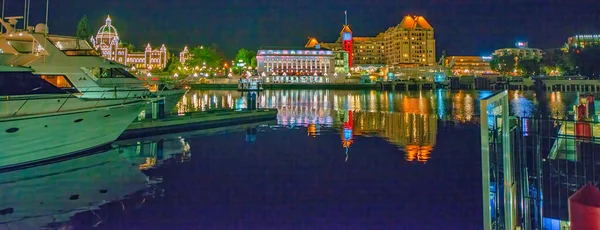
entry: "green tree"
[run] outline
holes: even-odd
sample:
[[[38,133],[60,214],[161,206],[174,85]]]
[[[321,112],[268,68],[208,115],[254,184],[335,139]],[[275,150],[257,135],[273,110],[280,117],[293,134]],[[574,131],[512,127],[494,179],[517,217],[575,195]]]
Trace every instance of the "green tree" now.
[[[243,48],[242,48],[240,49],[239,49],[234,59],[236,63],[241,62],[243,62],[249,64],[250,62],[250,55],[249,51]]]
[[[129,43],[129,45],[128,43],[126,47],[128,51],[129,53],[130,51],[130,53],[135,51],[135,46],[133,44]]]
[[[201,69],[204,65],[208,68],[212,67],[213,68],[220,67],[224,59],[222,55],[218,50],[218,47],[214,44],[208,47],[198,46],[191,49],[190,52],[191,57],[186,62],[186,66],[190,68],[194,68],[197,66]]]
[[[490,64],[491,69],[500,73],[503,75],[507,75],[513,72],[516,66],[516,63],[515,56],[511,55],[504,55],[500,56],[496,55],[493,55]]]
[[[539,61],[535,59],[520,59],[518,63],[518,68],[524,76],[529,77],[533,76],[540,73],[540,61]]]
[[[253,58],[252,56],[251,62],[251,66],[252,68],[256,68],[257,66],[257,59],[255,55]]]
[[[586,46],[585,48],[579,49],[573,49],[569,51],[568,59],[575,67],[572,72],[572,74],[581,74],[582,76],[597,77],[600,72],[600,46]]]
[[[89,25],[87,16],[85,14],[80,20],[77,25],[76,37],[83,40],[87,40],[86,41],[91,38],[92,34],[91,35],[91,30]]]

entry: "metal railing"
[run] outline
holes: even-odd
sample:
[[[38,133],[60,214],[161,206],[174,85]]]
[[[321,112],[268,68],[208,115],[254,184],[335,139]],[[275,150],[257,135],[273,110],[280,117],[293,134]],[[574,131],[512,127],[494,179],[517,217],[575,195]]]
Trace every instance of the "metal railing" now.
[[[111,90],[107,90],[97,91],[89,89],[81,92],[76,93],[62,94],[42,94],[26,95],[8,96],[0,97],[0,103],[3,101],[24,101],[15,112],[7,118],[13,118],[18,116],[19,112],[24,108],[26,104],[34,100],[37,101],[41,100],[60,99],[65,99],[56,111],[47,112],[45,113],[66,112],[61,110],[67,102],[71,99],[85,100],[89,101],[93,100],[97,102],[93,106],[89,107],[82,107],[76,109],[93,109],[98,108],[98,104],[102,101],[109,100],[121,101],[107,106],[111,106],[125,104],[129,100],[144,100],[148,98],[152,94],[148,91],[146,91],[140,96],[130,96],[134,90],[123,90],[120,92],[127,91],[127,95],[124,97],[116,97],[118,94],[118,88]],[[99,97],[85,97],[85,93],[101,93]],[[46,114],[44,113],[38,113],[41,114]]]
[[[521,204],[517,211],[518,221],[524,229],[546,229],[550,223],[558,223],[568,227],[569,215],[569,197],[585,185],[590,183],[598,187],[600,183],[600,123],[592,121],[576,121],[564,119],[533,118],[527,117],[518,117],[513,119],[511,127],[511,149],[515,179],[517,186],[516,192],[517,202]]]

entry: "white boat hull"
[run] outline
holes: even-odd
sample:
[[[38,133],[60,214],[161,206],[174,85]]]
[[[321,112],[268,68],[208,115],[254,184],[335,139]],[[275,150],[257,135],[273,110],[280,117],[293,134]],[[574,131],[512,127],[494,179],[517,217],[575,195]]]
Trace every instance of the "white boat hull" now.
[[[112,149],[108,151],[51,164],[0,174],[0,210],[12,209],[10,213],[0,216],[0,228],[5,227],[12,229],[38,229],[51,223],[60,223],[68,220],[77,213],[95,209],[103,203],[121,199],[128,195],[147,188],[148,184],[147,176],[140,172],[137,165],[132,165],[130,161],[123,158],[117,149]]]
[[[117,139],[121,133],[125,130],[138,115],[147,103],[137,102],[123,105],[67,112],[30,116],[8,119],[0,119],[0,169],[47,160],[107,144]]]

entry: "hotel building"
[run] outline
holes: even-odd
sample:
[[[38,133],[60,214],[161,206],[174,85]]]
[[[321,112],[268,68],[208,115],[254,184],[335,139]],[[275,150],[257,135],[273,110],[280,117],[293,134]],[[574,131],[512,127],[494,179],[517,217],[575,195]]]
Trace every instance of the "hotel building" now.
[[[533,48],[529,48],[527,42],[517,42],[516,44],[516,48],[506,48],[495,50],[494,55],[498,56],[502,56],[509,55],[516,56],[525,59],[541,59],[543,55],[543,51],[541,49]]]
[[[349,52],[350,68],[354,65],[395,65],[399,66],[403,65],[420,66],[434,65],[436,61],[434,31],[431,25],[421,16],[405,16],[399,25],[393,26],[373,37],[354,37],[349,25],[344,25],[336,42],[332,43],[321,43],[308,41],[306,48],[310,48],[318,44],[325,48],[333,50],[344,50]]]
[[[595,46],[599,46],[600,44],[600,35],[574,35],[576,36],[569,37],[567,43],[569,47],[576,48],[585,48],[586,46],[590,46],[594,45]]]
[[[323,49],[322,50],[318,44],[315,48],[280,48],[276,47],[259,49],[257,53],[257,69],[259,73],[264,73],[268,75],[301,76],[332,76],[335,72],[335,56],[334,51]]]
[[[127,49],[127,47],[122,47],[117,29],[112,24],[110,16],[108,16],[104,24],[98,31],[96,37],[91,36],[91,42],[95,48],[101,52],[102,57],[128,66],[132,66],[139,69],[164,69],[167,62],[167,50],[164,44],[159,49],[153,49],[148,43],[143,52],[133,52]]]
[[[451,71],[453,75],[458,76],[478,76],[491,74],[495,74],[495,72],[491,70],[490,63],[491,58],[487,57],[473,56],[447,56],[444,61],[445,67]]]

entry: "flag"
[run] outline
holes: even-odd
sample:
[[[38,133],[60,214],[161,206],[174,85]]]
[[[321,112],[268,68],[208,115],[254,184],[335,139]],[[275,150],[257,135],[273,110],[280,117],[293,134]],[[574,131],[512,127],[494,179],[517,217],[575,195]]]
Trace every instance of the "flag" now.
[[[344,14],[347,15],[347,11],[344,11]]]

